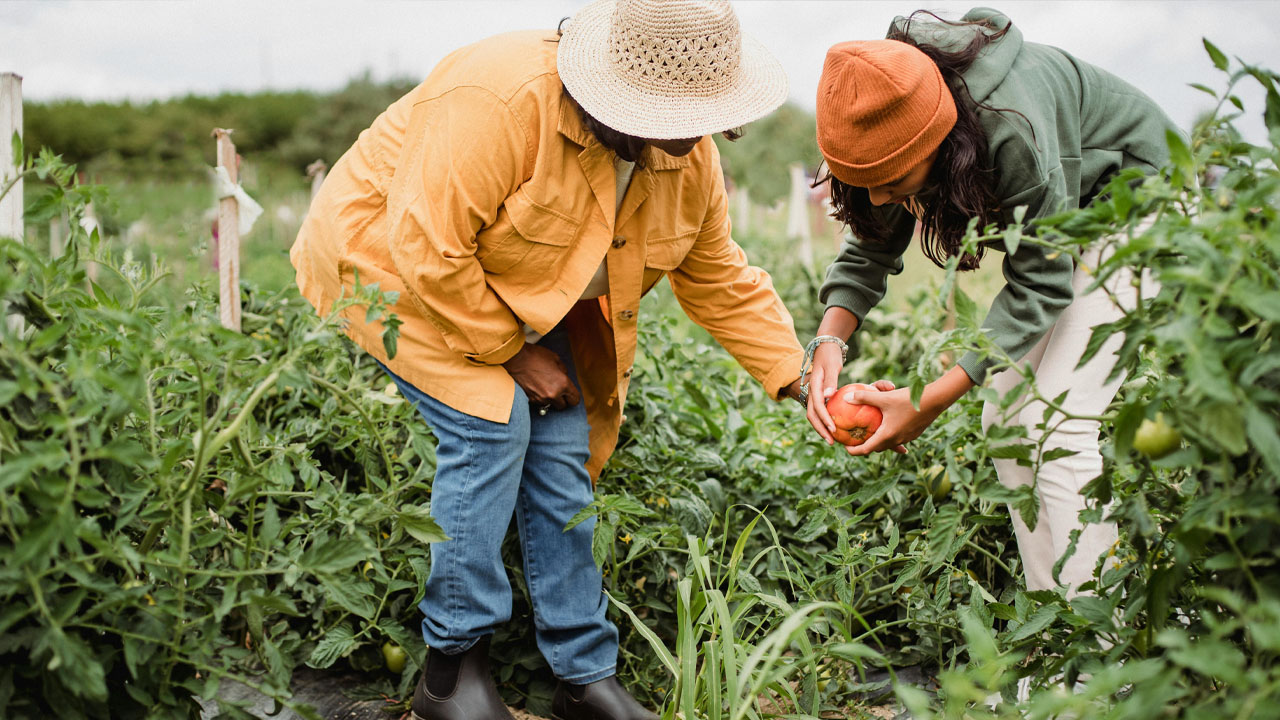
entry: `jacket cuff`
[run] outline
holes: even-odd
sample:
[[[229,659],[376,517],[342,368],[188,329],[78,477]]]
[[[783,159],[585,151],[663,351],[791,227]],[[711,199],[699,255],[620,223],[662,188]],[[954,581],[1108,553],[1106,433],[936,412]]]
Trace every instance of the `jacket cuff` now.
[[[958,364],[966,373],[976,386],[982,385],[990,369],[999,362],[995,359],[987,357],[975,351],[970,351],[961,358]]]
[[[526,341],[523,332],[517,331],[514,335],[497,348],[483,353],[469,353],[463,355],[468,361],[478,365],[501,365],[516,355],[522,348]]]
[[[858,329],[861,329],[864,319],[873,305],[867,302],[864,296],[855,290],[844,288],[833,288],[825,295],[825,307],[829,308],[834,306],[843,308],[854,314],[858,322]]]
[[[762,381],[762,385],[771,398],[778,402],[784,399],[778,396],[781,390],[789,385],[797,379],[801,377],[800,372],[803,365],[804,352],[800,351],[789,355],[782,361],[778,363],[767,373]]]

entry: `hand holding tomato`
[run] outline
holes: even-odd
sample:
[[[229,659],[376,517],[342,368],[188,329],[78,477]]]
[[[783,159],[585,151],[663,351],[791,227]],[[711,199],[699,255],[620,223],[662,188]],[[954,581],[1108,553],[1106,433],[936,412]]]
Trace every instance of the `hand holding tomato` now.
[[[879,380],[870,385],[857,383],[844,386],[838,390],[833,386],[824,399],[820,399],[811,389],[808,419],[828,444],[839,442],[849,449],[873,436],[880,423],[879,409],[863,404],[854,404],[845,400],[849,391],[858,390],[868,393],[888,392],[895,389],[895,384],[888,380]],[[906,453],[905,446],[893,447],[895,452]]]
[[[891,448],[900,453],[905,453],[905,444],[917,438],[940,415],[941,409],[934,411],[927,409],[923,401],[919,411],[911,403],[909,389],[905,388],[884,392],[876,392],[853,388],[846,391],[842,390],[841,395],[845,403],[870,405],[881,412],[882,419],[871,436],[857,445],[845,448],[851,455],[860,456]]]
[[[856,389],[842,392],[846,402],[873,405],[882,412],[882,423],[871,437],[858,446],[845,448],[850,454],[860,456],[889,449],[905,453],[905,444],[917,438],[944,411],[975,386],[962,367],[955,366],[937,380],[925,386],[918,411],[912,403],[909,389],[874,392]]]
[[[872,386],[855,383],[840,388],[826,403],[826,409],[835,427],[832,433],[833,438],[845,446],[856,446],[861,444],[872,436],[880,426],[882,421],[882,412],[872,405],[850,403],[846,398],[850,391],[859,390],[875,391]]]
[[[816,348],[813,357],[813,365],[809,377],[810,388],[807,409],[807,419],[822,438],[830,445],[836,441],[832,433],[836,428],[826,407],[827,401],[835,394],[840,373],[844,363],[840,349],[834,343],[822,343]]]

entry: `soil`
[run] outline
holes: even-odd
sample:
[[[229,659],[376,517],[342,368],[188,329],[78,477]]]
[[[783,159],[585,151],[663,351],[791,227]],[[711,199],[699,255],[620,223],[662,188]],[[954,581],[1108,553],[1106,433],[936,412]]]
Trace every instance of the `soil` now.
[[[366,680],[358,675],[346,675],[300,667],[295,672],[293,680],[294,700],[315,707],[324,720],[409,720],[409,714],[395,715],[387,711],[388,699],[355,700],[346,696],[344,692],[362,685]],[[274,702],[251,688],[228,680],[222,684],[218,697],[225,701],[245,704],[248,713],[264,720],[302,720],[296,713],[286,709],[272,715]],[[219,715],[217,702],[205,700],[200,720],[213,720]],[[512,716],[517,720],[546,720],[521,710],[511,709]]]
[[[348,691],[361,687],[368,680],[358,675],[351,675],[300,667],[295,672],[293,680],[294,700],[316,708],[324,720],[410,720],[410,714],[397,715],[388,712],[389,699],[373,699],[357,700],[346,696]],[[300,716],[286,709],[273,714],[274,702],[251,688],[228,680],[222,684],[218,697],[225,701],[243,704],[248,713],[263,720],[301,720]],[[849,717],[857,716],[859,710],[873,717],[894,720],[907,717],[895,704],[877,705],[865,701],[865,703],[847,709]],[[200,720],[215,720],[218,716],[217,702],[206,700]],[[514,720],[547,720],[524,710],[509,708]],[[899,673],[913,679],[918,670],[910,667]],[[886,699],[876,698],[882,703]]]

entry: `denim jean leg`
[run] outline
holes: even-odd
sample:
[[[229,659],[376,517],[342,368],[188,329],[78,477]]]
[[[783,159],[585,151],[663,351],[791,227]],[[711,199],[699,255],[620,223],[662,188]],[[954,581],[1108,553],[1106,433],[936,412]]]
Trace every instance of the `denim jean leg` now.
[[[603,592],[603,578],[591,555],[594,517],[567,532],[563,529],[571,518],[593,501],[593,488],[585,464],[589,456],[588,427],[585,409],[581,403],[576,406],[544,415],[531,414],[531,433],[516,513],[522,544],[526,576],[534,608],[536,638],[539,648],[559,679],[582,684],[615,675],[618,650],[618,630],[606,616],[608,602]],[[557,352],[576,383],[566,332],[558,329],[541,340],[540,344]]]
[[[511,618],[512,592],[501,556],[501,546],[515,509],[529,437],[528,399],[517,386],[510,424],[495,423],[463,413],[427,396],[411,384],[387,371],[405,396],[417,408],[437,438],[437,465],[431,493],[431,514],[451,540],[431,544],[431,569],[419,607],[423,614],[422,633],[425,643],[448,654],[463,652]]]

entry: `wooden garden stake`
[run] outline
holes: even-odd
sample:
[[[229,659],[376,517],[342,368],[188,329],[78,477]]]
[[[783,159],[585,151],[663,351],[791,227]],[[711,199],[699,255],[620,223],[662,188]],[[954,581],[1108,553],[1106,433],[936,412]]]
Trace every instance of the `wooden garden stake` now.
[[[15,134],[21,139],[23,128],[23,108],[21,87],[22,77],[13,73],[2,73],[0,77],[0,192],[14,181],[13,185],[0,201],[0,236],[12,238],[22,242],[24,233],[23,206],[23,182],[20,178],[23,158],[14,156],[12,140]],[[6,315],[6,320],[15,334],[23,331],[23,318],[19,315]]]
[[[218,224],[219,279],[220,301],[220,319],[223,326],[239,333],[241,327],[241,311],[239,287],[239,218],[238,201],[233,197],[225,197],[219,201]],[[230,138],[232,130],[217,128],[212,132],[217,144],[217,167],[224,168],[232,184],[238,183],[238,177],[235,147]]]

